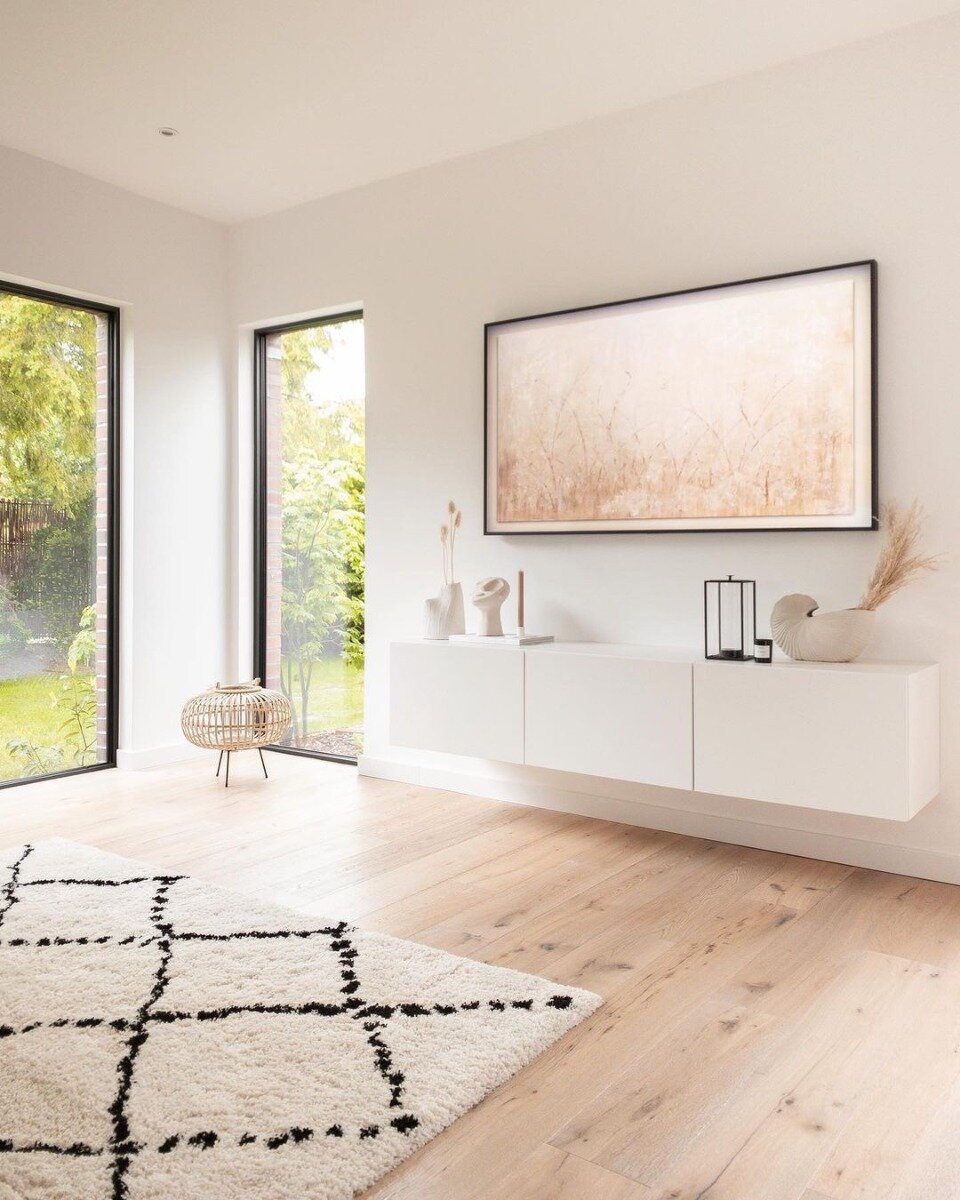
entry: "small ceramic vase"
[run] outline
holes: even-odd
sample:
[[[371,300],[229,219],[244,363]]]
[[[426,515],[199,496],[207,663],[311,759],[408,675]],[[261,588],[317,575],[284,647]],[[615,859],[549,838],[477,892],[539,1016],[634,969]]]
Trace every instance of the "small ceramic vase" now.
[[[443,585],[438,596],[427,600],[424,607],[424,638],[428,640],[447,640],[451,634],[465,634],[465,617],[462,587],[460,583]]]

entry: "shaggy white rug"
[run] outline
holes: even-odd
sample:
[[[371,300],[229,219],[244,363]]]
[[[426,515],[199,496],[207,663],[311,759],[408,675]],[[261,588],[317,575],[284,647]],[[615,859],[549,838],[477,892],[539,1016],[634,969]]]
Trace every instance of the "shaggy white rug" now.
[[[598,1007],[598,996],[403,941],[270,906],[85,846],[57,840],[0,852],[0,1198],[30,1200],[342,1200],[368,1187]]]

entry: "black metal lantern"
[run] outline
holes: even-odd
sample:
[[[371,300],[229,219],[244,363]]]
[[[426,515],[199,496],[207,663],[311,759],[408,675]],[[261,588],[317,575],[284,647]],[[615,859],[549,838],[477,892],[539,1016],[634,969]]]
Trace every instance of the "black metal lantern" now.
[[[704,581],[704,623],[705,655],[707,659],[737,662],[752,660],[756,634],[755,607],[755,580],[737,580],[730,574],[726,579]]]

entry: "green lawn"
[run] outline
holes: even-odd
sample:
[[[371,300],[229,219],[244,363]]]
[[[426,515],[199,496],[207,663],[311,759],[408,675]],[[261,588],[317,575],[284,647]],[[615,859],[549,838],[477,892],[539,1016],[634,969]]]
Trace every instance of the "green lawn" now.
[[[12,740],[27,740],[39,747],[47,749],[61,745],[64,739],[59,729],[68,714],[54,704],[59,692],[59,673],[41,673],[12,680],[0,680],[0,781],[21,777],[25,773],[22,761],[12,758],[7,745]],[[79,764],[73,761],[62,761],[58,769],[65,769]]]
[[[328,730],[361,730],[363,723],[363,669],[351,666],[340,656],[324,658],[313,663],[308,704],[308,730],[310,734]],[[300,711],[299,694],[299,671],[294,670],[293,697],[298,716]],[[287,663],[284,659],[283,670],[286,679]]]
[[[39,747],[48,749],[62,744],[63,738],[59,728],[68,715],[53,703],[59,692],[58,673],[37,674],[14,680],[0,680],[0,780],[15,779],[25,774],[23,763],[11,756],[7,743],[13,740],[27,740]],[[363,670],[351,666],[338,656],[318,660],[313,666],[308,707],[308,735],[314,735],[329,730],[363,730]],[[299,697],[299,673],[294,673],[295,697]],[[77,765],[73,760],[59,763],[59,769]]]

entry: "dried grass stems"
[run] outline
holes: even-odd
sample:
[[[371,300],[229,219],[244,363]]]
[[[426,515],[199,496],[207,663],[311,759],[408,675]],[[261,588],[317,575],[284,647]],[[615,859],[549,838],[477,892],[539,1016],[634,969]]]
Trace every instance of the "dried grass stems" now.
[[[626,386],[615,392],[579,373],[567,391],[544,391],[540,377],[519,379],[512,391],[503,393],[503,431],[498,442],[498,517],[505,521],[521,521],[741,516],[819,516],[848,511],[854,491],[854,449],[848,415],[833,395],[811,396],[794,405],[785,403],[783,390],[729,394],[729,407],[720,414],[693,404],[685,407],[683,421],[672,409],[664,416],[657,399],[641,399]],[[807,429],[816,427],[819,437],[810,439]]]
[[[456,583],[454,571],[454,556],[456,533],[461,526],[462,514],[451,499],[447,505],[448,521],[440,525],[440,539],[442,558],[444,585]]]
[[[915,500],[906,511],[902,512],[893,504],[886,506],[882,514],[886,532],[886,540],[870,578],[867,589],[859,603],[861,609],[874,610],[887,601],[922,572],[936,569],[940,564],[940,555],[924,555],[919,552],[924,516],[923,509]]]

